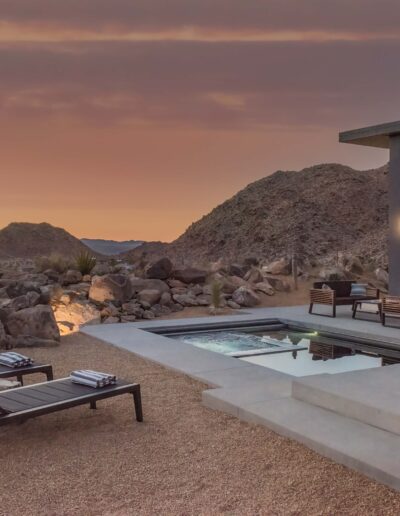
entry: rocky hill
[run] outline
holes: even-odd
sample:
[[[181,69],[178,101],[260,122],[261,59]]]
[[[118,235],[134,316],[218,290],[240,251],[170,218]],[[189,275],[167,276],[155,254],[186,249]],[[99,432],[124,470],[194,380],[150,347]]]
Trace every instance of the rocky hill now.
[[[0,231],[0,259],[19,258],[32,258],[40,256],[48,256],[52,254],[58,254],[64,257],[71,257],[75,256],[82,251],[92,251],[79,240],[61,228],[57,228],[47,223],[34,224],[30,223],[11,223]]]
[[[221,259],[228,261],[240,261],[250,256],[271,260],[290,253],[295,249],[304,259],[319,261],[323,258],[341,251],[346,251],[381,264],[386,261],[386,244],[388,220],[387,167],[366,171],[360,171],[338,164],[322,164],[298,171],[279,171],[251,184],[189,227],[183,235],[169,245],[157,245],[155,255],[167,254],[176,263],[192,263],[203,264]],[[144,245],[132,252],[135,259],[143,252],[151,255],[151,250]]]

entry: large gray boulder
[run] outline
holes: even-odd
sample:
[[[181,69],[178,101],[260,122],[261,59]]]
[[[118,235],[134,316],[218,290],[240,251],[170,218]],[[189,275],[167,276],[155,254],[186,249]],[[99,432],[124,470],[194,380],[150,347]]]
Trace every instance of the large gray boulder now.
[[[174,301],[179,304],[186,307],[190,307],[199,306],[199,302],[196,297],[186,294],[175,294],[172,296]]]
[[[205,283],[207,276],[207,272],[196,268],[187,268],[183,269],[179,269],[175,270],[172,274],[174,279],[176,279],[186,284],[197,283]]]
[[[241,286],[232,294],[232,300],[236,303],[241,306],[248,307],[254,307],[260,303],[260,299],[255,292],[251,289],[247,287]]]
[[[60,335],[59,330],[51,307],[47,305],[37,305],[10,314],[7,319],[7,328],[10,335],[14,337],[25,336],[29,336],[52,340],[60,340]]]
[[[247,272],[244,277],[244,280],[253,284],[262,282],[264,278],[262,273],[259,269],[255,267],[251,267]]]
[[[163,257],[151,265],[149,267],[146,272],[146,277],[150,279],[157,279],[164,280],[169,278],[171,274],[173,268],[173,264],[167,257]]]
[[[132,287],[133,293],[137,293],[143,290],[151,289],[157,290],[161,292],[161,293],[165,292],[169,292],[169,288],[167,284],[163,281],[159,279],[144,279],[130,276],[130,282]]]
[[[375,275],[377,280],[385,285],[386,289],[388,287],[389,279],[389,275],[387,271],[382,268],[377,268],[375,271]]]
[[[162,294],[159,290],[153,289],[147,289],[140,291],[138,294],[138,300],[142,303],[144,302],[149,304],[151,306],[159,302]]]
[[[82,280],[82,275],[80,271],[76,270],[67,270],[62,277],[61,281],[63,285],[68,285],[80,283]]]
[[[8,347],[9,338],[7,334],[6,333],[3,323],[0,321],[0,349],[4,348],[3,349]]]
[[[96,302],[103,303],[109,301],[115,301],[121,303],[129,301],[132,296],[132,286],[129,277],[121,274],[106,274],[105,276],[94,276],[89,291],[89,299],[90,299]]]

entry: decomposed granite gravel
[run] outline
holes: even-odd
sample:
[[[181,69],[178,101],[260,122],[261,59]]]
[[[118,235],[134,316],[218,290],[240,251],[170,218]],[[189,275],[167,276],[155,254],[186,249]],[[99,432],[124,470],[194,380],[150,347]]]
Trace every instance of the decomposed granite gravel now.
[[[19,350],[41,361],[49,361],[54,365],[56,378],[64,377],[75,368],[89,368],[114,372],[120,377],[141,382],[145,423],[134,421],[132,396],[127,395],[98,403],[98,411],[80,407],[30,420],[21,425],[0,427],[0,515],[162,515],[266,514],[271,515],[392,515],[400,515],[400,493],[395,492],[364,477],[260,426],[247,424],[233,417],[205,408],[201,403],[201,393],[205,386],[185,376],[168,370],[84,335],[79,334],[63,338],[59,349]],[[42,381],[40,376],[32,376],[29,381]]]

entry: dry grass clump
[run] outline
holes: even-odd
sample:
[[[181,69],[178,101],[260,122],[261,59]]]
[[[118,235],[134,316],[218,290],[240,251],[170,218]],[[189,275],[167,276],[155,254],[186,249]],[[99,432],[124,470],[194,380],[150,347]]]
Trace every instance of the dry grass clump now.
[[[64,273],[72,266],[71,261],[60,255],[61,254],[53,253],[48,256],[43,256],[35,258],[35,264],[36,268],[39,272],[43,272],[50,269],[55,271],[60,274]]]
[[[76,268],[80,271],[82,275],[90,274],[92,270],[95,266],[97,262],[96,257],[92,255],[89,251],[83,251],[77,255],[75,260],[75,264]]]

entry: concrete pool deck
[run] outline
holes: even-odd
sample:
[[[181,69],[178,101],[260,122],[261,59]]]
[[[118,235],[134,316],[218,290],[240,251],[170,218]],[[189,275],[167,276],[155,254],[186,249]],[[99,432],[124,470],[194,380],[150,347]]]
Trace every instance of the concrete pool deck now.
[[[377,322],[375,315],[367,315],[371,320],[352,320],[350,307],[339,307],[337,319],[308,314],[306,306],[245,309],[234,315],[179,319],[143,321],[134,323],[87,326],[80,331],[169,368],[188,375],[207,384],[211,388],[203,392],[203,402],[206,406],[229,413],[246,421],[264,425],[281,434],[297,440],[324,455],[359,471],[400,491],[400,412],[397,407],[400,396],[400,365],[387,366],[381,369],[358,371],[336,375],[318,375],[311,377],[298,378],[261,366],[191,346],[185,343],[154,332],[178,330],[187,331],[199,325],[241,323],[245,324],[263,320],[279,320],[294,327],[347,335],[364,339],[382,341],[400,350],[400,329],[384,327]],[[340,379],[340,391],[333,379]],[[375,378],[375,371],[379,371],[379,379]]]

